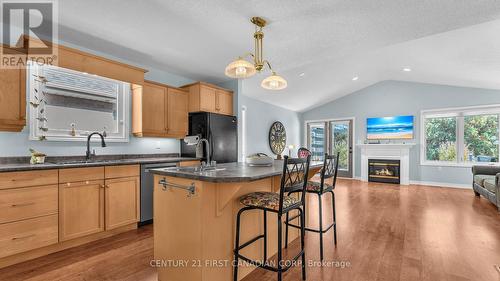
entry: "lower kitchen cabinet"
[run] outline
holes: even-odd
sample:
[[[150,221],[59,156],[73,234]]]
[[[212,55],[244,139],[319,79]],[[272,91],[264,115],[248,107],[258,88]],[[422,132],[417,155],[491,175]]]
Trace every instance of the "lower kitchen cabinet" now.
[[[52,215],[35,218],[13,222],[0,225],[0,258],[15,254],[58,243],[58,221],[57,214]]]
[[[107,179],[105,182],[105,229],[110,230],[139,221],[140,209],[139,201],[140,203],[140,184],[139,177],[124,177],[126,178]]]
[[[93,180],[89,181],[64,183],[59,185],[59,237],[60,241],[68,240],[99,232],[104,231],[104,180]]]

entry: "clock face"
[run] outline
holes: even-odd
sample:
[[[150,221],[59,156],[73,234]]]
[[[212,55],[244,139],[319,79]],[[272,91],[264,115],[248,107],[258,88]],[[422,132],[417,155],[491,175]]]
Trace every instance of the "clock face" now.
[[[281,154],[285,148],[286,144],[286,133],[284,125],[281,122],[277,121],[272,124],[272,125],[269,132],[269,144],[271,149],[274,154]]]

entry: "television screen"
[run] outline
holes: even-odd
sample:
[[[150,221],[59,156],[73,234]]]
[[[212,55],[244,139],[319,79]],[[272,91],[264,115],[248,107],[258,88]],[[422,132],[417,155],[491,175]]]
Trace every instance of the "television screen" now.
[[[413,139],[413,130],[414,116],[395,116],[393,117],[367,118],[367,139],[371,140],[392,139]]]

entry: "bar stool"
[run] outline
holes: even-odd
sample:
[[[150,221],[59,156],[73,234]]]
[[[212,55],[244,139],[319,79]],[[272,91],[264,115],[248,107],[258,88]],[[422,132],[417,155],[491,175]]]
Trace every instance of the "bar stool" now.
[[[312,157],[312,154],[310,150],[304,147],[300,147],[298,150],[297,155],[299,158],[307,158],[307,156],[311,155]]]
[[[304,230],[319,233],[320,239],[320,258],[323,262],[323,234],[330,230],[333,226],[334,236],[334,244],[336,248],[337,242],[336,215],[335,200],[334,191],[337,177],[339,153],[336,155],[331,155],[325,154],[324,159],[323,167],[320,173],[321,177],[320,182],[308,181],[306,188],[306,193],[309,193],[318,195],[319,203],[318,202],[319,210],[319,229],[315,229],[304,227]],[[326,193],[331,193],[332,197],[333,223],[324,229],[323,227],[322,208],[322,195]],[[290,218],[287,212],[285,222],[286,226],[285,241],[285,248],[287,247],[288,241],[288,226],[298,228],[302,228],[302,223],[300,227],[289,222],[298,217],[297,215]],[[333,177],[333,181],[331,185],[324,181]],[[306,211],[306,206],[304,201],[304,214]],[[293,191],[288,194],[289,196]]]
[[[296,262],[300,256],[302,259],[302,280],[306,279],[305,265],[306,265],[304,248],[305,218],[302,208],[304,204],[309,168],[310,157],[304,158],[288,158],[288,156],[284,156],[283,169],[279,193],[271,192],[256,192],[244,195],[240,198],[240,202],[245,206],[237,214],[235,247],[234,252],[234,281],[237,281],[238,273],[238,260],[241,259],[251,264],[267,270],[270,270],[278,273],[278,281],[282,281],[282,273],[286,271],[291,267],[293,263],[282,264],[282,218],[283,214],[287,214],[292,210],[298,210],[302,228],[298,226],[301,231],[301,251],[292,259]],[[255,237],[240,245],[240,222],[241,216],[245,211],[256,210],[263,210],[264,233]],[[266,263],[267,259],[267,212],[277,213],[278,233],[278,262],[276,267],[271,266]],[[240,254],[239,251],[244,248],[259,240],[263,239],[264,248],[263,255],[263,262],[252,260]],[[284,195],[288,192],[301,192],[300,198]]]

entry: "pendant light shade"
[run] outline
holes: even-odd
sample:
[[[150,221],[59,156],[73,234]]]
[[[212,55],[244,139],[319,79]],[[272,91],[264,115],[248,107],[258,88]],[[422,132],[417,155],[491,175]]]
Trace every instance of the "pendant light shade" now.
[[[286,88],[287,86],[287,81],[282,77],[273,72],[272,75],[264,79],[261,84],[262,87],[269,90],[281,90]]]
[[[271,66],[270,62],[263,57],[263,42],[264,34],[263,29],[267,21],[260,17],[254,17],[250,20],[255,26],[255,31],[254,35],[255,47],[254,53],[248,53],[244,56],[230,63],[225,69],[225,75],[232,78],[244,79],[253,76],[257,72],[261,73],[265,69],[266,65],[272,73],[272,75],[266,78],[261,82],[261,86],[266,89],[273,90],[280,90],[287,87],[287,81],[282,77],[276,74]],[[245,60],[245,58],[252,56],[252,62]]]
[[[252,76],[256,74],[256,70],[255,65],[241,58],[238,58],[238,59],[232,62],[226,67],[225,71],[225,75],[232,78],[247,78]]]

